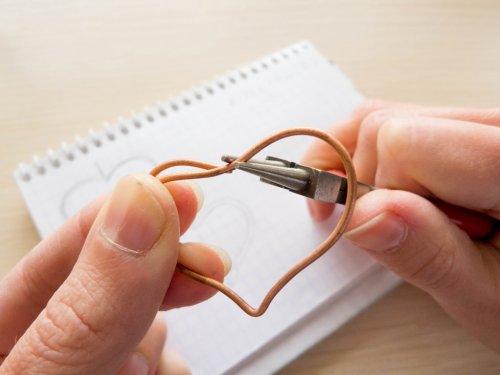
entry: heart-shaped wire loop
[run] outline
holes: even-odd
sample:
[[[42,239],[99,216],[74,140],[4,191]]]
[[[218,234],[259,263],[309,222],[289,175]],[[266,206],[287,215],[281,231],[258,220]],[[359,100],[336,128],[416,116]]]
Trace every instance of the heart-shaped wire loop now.
[[[164,184],[172,181],[213,177],[230,172],[235,169],[235,163],[247,161],[263,149],[281,139],[293,136],[302,135],[318,138],[326,142],[336,151],[342,162],[346,173],[347,181],[347,196],[344,210],[336,226],[325,240],[314,250],[288,270],[271,288],[265,296],[259,307],[253,308],[240,296],[225,284],[214,279],[200,274],[177,263],[177,268],[188,277],[217,289],[231,299],[244,311],[249,315],[256,317],[262,315],[267,309],[274,298],[283,287],[300,272],[329,250],[338,240],[345,230],[354,208],[357,187],[355,170],[350,156],[341,143],[324,131],[311,128],[292,128],[271,135],[255,145],[235,160],[227,165],[219,166],[191,160],[174,160],[159,165],[149,172]],[[160,176],[161,172],[176,166],[189,166],[203,169],[203,171],[182,173]]]

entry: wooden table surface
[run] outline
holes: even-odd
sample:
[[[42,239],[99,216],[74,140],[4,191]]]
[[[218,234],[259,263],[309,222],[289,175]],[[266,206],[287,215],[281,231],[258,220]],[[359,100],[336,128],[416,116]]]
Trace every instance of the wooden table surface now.
[[[11,174],[19,161],[28,161],[33,153],[41,153],[45,150],[116,117],[155,102],[234,67],[302,39],[309,39],[325,54],[340,65],[367,96],[437,105],[495,106],[500,98],[500,3],[493,1],[416,0],[412,1],[310,1],[160,1],[0,1],[0,151],[0,197],[2,208],[0,212],[0,276],[4,275],[39,240]],[[405,284],[388,295],[283,370],[284,374],[500,374],[500,357],[471,337],[446,316],[427,295]]]

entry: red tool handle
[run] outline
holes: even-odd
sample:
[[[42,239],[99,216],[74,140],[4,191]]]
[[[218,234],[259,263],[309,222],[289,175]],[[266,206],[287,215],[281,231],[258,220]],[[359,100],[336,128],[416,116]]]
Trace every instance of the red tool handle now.
[[[499,221],[483,213],[454,205],[435,199],[430,199],[431,202],[448,216],[450,220],[457,224],[457,226],[463,230],[473,239],[485,239],[491,236],[497,228]]]

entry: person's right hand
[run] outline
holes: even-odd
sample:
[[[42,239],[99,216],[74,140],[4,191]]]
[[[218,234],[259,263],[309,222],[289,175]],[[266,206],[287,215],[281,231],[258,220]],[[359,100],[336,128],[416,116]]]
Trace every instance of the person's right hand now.
[[[500,351],[500,234],[498,230],[494,236],[485,241],[473,241],[428,200],[421,196],[434,197],[449,203],[485,213],[500,220],[500,109],[429,108],[376,101],[369,101],[357,109],[350,118],[332,128],[329,133],[343,143],[352,157],[359,181],[382,188],[371,192],[358,199],[345,236],[404,279],[428,292],[451,316],[495,350]],[[323,141],[318,141],[308,150],[303,163],[323,170],[342,170],[342,165],[334,150]],[[323,220],[331,214],[333,205],[310,201],[311,215],[317,220]]]

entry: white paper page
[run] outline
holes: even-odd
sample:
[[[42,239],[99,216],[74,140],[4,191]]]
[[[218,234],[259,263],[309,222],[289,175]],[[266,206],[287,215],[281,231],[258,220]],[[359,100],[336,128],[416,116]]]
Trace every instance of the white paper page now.
[[[42,238],[46,236],[92,198],[109,190],[119,177],[127,173],[148,171],[157,163],[171,159],[185,158],[218,163],[222,154],[240,154],[259,140],[279,130],[301,126],[325,129],[344,118],[363,98],[339,69],[324,58],[309,43],[300,43],[199,87],[137,115],[132,119],[122,120],[104,132],[98,132],[51,156],[19,169],[14,174]],[[201,241],[222,247],[232,255],[233,268],[226,282],[254,306],[258,305],[267,291],[281,275],[322,241],[333,227],[336,217],[323,225],[314,224],[308,215],[303,197],[261,183],[253,176],[235,173],[201,182],[205,195],[205,204],[197,219],[182,241]],[[296,277],[277,297],[266,314],[259,318],[248,317],[232,302],[220,294],[198,306],[171,311],[166,314],[169,324],[169,345],[179,351],[188,361],[194,374],[237,373],[240,365],[253,356],[265,356],[260,349],[282,337],[290,329],[305,321],[318,309],[331,303],[336,295],[344,294],[377,267],[365,254],[341,242],[317,262]],[[299,161],[312,139],[296,137],[275,145],[261,153]],[[294,346],[293,355],[300,353],[362,307],[360,303],[322,329],[308,332],[312,338]],[[261,362],[260,369],[266,372],[280,367],[292,357],[284,355],[282,361]],[[377,296],[390,285],[385,284],[368,295]]]

